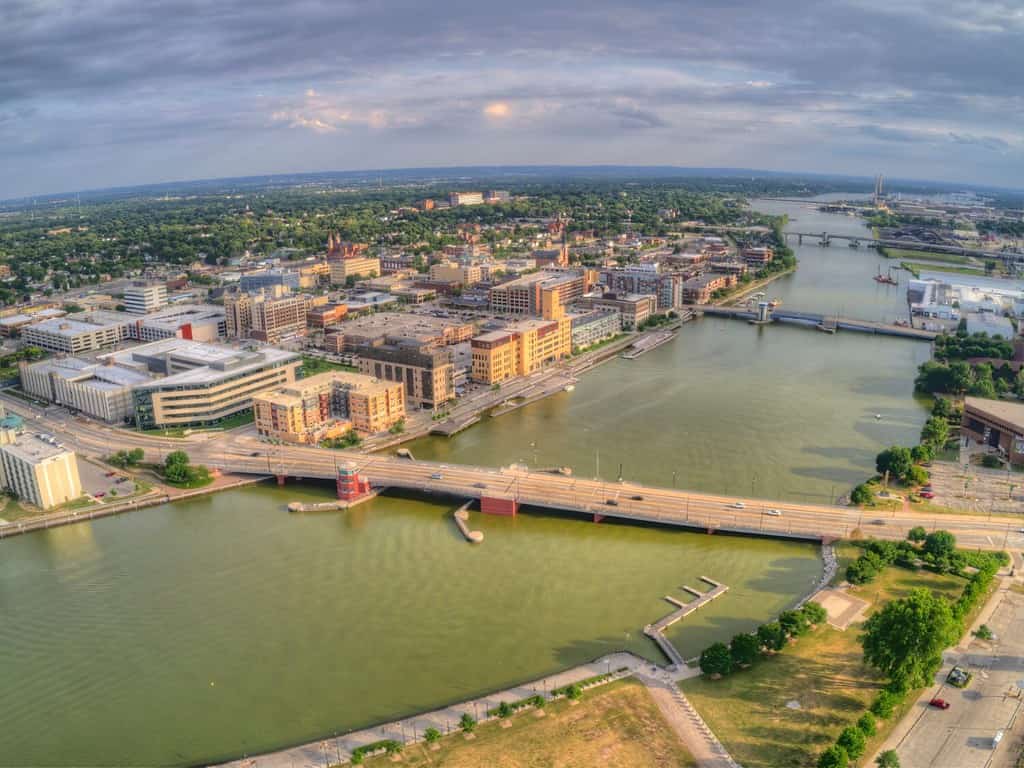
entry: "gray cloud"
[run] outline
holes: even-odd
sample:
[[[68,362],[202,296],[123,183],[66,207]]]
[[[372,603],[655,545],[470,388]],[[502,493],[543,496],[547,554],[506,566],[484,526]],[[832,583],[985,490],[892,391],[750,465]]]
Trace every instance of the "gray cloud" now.
[[[413,0],[271,2],[267,0],[132,2],[124,0],[9,0],[0,7],[0,105],[0,196],[174,178],[332,168],[515,162],[612,162],[745,165],[803,170],[859,172],[872,154],[890,175],[935,175],[994,183],[1015,183],[1021,177],[1024,104],[1016,79],[1024,64],[1024,18],[1017,7],[1000,2],[935,0],[825,0],[821,2],[726,0],[714,4],[672,0],[491,3],[450,0],[429,5]],[[1002,153],[1001,164],[987,164],[993,153]]]

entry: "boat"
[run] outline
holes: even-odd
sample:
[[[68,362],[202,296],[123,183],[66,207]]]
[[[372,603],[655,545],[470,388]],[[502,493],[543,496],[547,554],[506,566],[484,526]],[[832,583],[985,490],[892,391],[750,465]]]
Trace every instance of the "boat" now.
[[[892,276],[892,269],[889,267],[887,274],[883,275],[880,271],[872,278],[879,284],[897,285],[898,281]]]
[[[573,384],[569,384],[564,387],[564,391],[566,392],[570,392],[574,391],[575,387]]]
[[[781,305],[782,301],[776,298],[772,298],[768,303],[769,309],[774,309]]]

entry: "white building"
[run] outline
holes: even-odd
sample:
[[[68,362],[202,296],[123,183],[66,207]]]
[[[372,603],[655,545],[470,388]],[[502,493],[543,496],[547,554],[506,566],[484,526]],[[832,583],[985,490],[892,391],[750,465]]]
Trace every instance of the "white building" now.
[[[203,342],[214,342],[226,337],[226,313],[224,307],[201,304],[182,304],[172,306],[139,319],[131,338],[143,341],[154,341],[174,337]]]
[[[75,354],[112,347],[133,337],[136,318],[124,313],[98,310],[90,312],[77,313],[40,322],[26,327],[20,333],[26,345],[33,345],[49,351]]]
[[[1012,340],[1015,335],[1014,325],[1008,318],[989,312],[968,312],[966,316],[966,329],[968,334],[984,333],[990,336],[999,336],[1007,340]]]
[[[147,314],[167,306],[167,290],[165,285],[160,283],[135,283],[125,289],[124,296],[124,305],[127,312],[134,314]]]
[[[152,381],[144,366],[117,364],[111,357],[94,362],[72,357],[20,365],[22,389],[33,396],[63,405],[107,422],[119,424],[129,420],[134,414],[132,387]]]
[[[12,443],[0,445],[0,484],[16,493],[18,497],[41,508],[46,509],[72,501],[83,495],[75,453],[64,448],[53,439],[34,435],[21,435]]]

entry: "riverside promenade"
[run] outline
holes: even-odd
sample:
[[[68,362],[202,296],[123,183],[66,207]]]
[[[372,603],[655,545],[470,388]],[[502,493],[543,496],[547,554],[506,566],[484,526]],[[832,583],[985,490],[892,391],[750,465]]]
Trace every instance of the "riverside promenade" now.
[[[459,733],[459,719],[467,713],[480,723],[499,718],[487,716],[487,711],[497,707],[502,701],[512,703],[539,694],[549,698],[549,691],[601,675],[610,674],[616,679],[639,673],[644,670],[658,670],[651,662],[628,652],[616,652],[570,669],[497,692],[429,712],[418,714],[384,724],[256,756],[248,756],[220,765],[231,768],[322,768],[348,762],[353,749],[385,739],[393,739],[407,744],[422,741],[425,729],[434,727],[444,735]]]

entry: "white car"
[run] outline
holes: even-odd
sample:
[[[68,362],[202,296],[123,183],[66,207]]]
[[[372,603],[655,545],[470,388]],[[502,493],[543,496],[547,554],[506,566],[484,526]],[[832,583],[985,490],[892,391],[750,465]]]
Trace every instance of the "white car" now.
[[[778,509],[768,509],[765,514],[776,517],[782,517],[782,512]]]
[[[739,510],[745,509],[745,505],[742,501],[738,501],[728,506],[734,509],[741,509]]]

